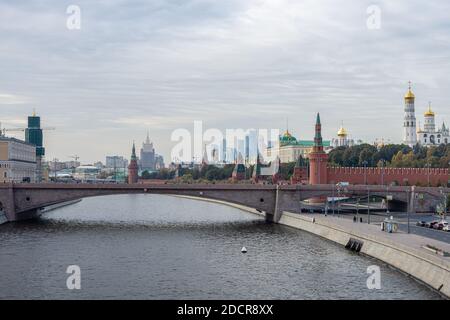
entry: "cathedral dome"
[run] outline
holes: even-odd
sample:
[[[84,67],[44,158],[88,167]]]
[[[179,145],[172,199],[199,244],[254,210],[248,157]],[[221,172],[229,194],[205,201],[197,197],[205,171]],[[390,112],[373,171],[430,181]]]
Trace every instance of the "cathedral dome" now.
[[[281,145],[295,144],[297,141],[297,139],[293,136],[291,134],[287,129],[286,132],[280,137],[280,141]]]
[[[431,106],[429,105],[427,110],[424,114],[425,117],[432,116],[433,116],[434,118],[435,114],[431,109]]]
[[[404,97],[405,100],[414,100],[415,98],[415,96],[411,89],[411,82],[409,82],[409,85],[408,90]]]
[[[409,89],[407,93],[405,94],[404,99],[414,99],[415,97],[414,93],[410,90],[412,89]]]
[[[345,128],[342,126],[341,126],[337,133],[338,136],[343,137],[347,136],[347,132]]]

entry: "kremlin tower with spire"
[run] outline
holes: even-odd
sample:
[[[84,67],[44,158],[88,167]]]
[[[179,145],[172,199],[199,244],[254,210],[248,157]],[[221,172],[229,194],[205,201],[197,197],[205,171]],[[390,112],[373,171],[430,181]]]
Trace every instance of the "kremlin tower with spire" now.
[[[135,149],[135,144],[133,141],[132,152],[130,162],[128,168],[128,182],[129,184],[133,184],[138,182],[138,166],[136,154]]]
[[[315,133],[313,150],[309,155],[310,170],[309,173],[310,184],[316,185],[317,184],[327,184],[327,173],[328,155],[325,153],[322,140],[320,116],[318,112],[317,114],[315,128]]]

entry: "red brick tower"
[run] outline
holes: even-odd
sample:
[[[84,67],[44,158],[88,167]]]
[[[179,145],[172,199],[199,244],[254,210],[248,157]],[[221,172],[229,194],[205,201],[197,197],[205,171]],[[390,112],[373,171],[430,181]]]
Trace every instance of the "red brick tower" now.
[[[135,151],[135,145],[133,141],[132,153],[130,161],[128,168],[128,183],[130,184],[137,183],[138,181],[138,168],[137,159]]]
[[[320,184],[327,184],[327,169],[328,155],[324,152],[321,133],[321,128],[320,117],[319,112],[317,115],[315,129],[315,133],[313,150],[309,155],[310,170],[309,175],[309,183],[313,185]]]

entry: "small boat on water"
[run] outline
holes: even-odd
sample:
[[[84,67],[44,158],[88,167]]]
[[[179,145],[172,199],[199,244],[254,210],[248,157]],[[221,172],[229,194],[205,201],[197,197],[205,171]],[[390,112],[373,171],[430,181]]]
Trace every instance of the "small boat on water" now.
[[[242,246],[241,252],[243,253],[247,253],[247,250],[245,246],[243,248]]]

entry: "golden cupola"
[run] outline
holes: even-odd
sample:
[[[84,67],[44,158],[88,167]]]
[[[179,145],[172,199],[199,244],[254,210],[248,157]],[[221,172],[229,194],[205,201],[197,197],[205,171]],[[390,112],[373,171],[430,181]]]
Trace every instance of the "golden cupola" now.
[[[431,107],[431,104],[429,102],[428,108],[426,112],[424,114],[425,117],[434,117],[435,115],[436,114],[432,111]]]
[[[411,82],[409,82],[409,85],[408,90],[404,97],[405,100],[414,100],[415,98],[415,96],[411,89]]]
[[[348,134],[346,130],[343,126],[343,123],[337,133],[338,136],[341,137],[346,137]]]

